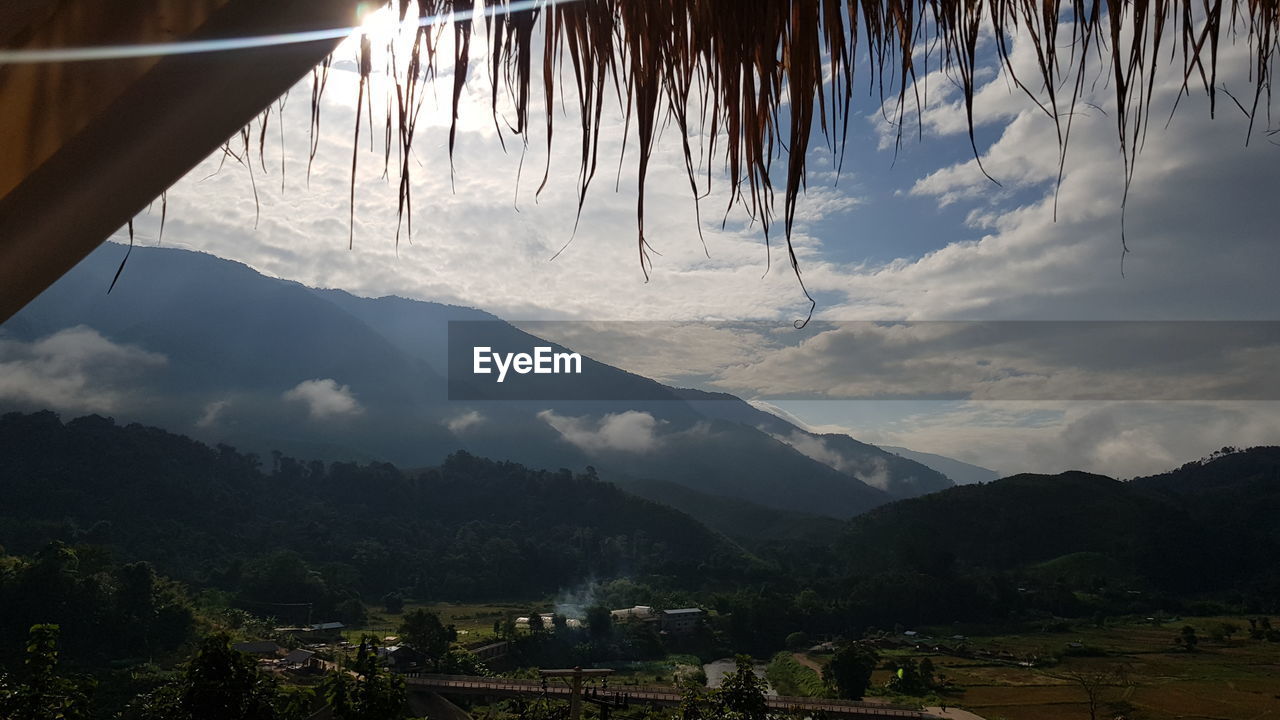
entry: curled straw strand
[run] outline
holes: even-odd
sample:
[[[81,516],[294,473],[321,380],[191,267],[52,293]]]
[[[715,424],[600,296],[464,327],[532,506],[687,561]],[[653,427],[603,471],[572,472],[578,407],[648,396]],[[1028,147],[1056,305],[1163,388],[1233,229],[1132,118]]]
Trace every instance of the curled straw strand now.
[[[862,57],[882,104],[891,97],[900,133],[915,80],[917,49],[940,45],[942,70],[959,81],[975,157],[980,155],[973,131],[977,44],[986,27],[993,32],[998,59],[1013,80],[1054,120],[1063,159],[1075,110],[1090,72],[1108,75],[1115,94],[1117,131],[1127,193],[1149,112],[1155,75],[1167,66],[1182,74],[1183,89],[1196,82],[1214,99],[1219,40],[1241,27],[1254,57],[1251,74],[1256,89],[1249,109],[1237,102],[1251,117],[1270,106],[1271,77],[1280,36],[1280,0],[625,0],[572,0],[532,3],[513,0],[483,0],[480,10],[465,0],[400,0],[393,6],[402,18],[420,23],[413,57],[396,76],[398,137],[401,175],[399,213],[410,213],[408,172],[419,86],[433,76],[438,45],[430,25],[440,18],[452,18],[454,33],[453,121],[449,133],[451,176],[460,100],[467,77],[471,37],[482,14],[490,52],[493,119],[498,129],[498,97],[505,94],[514,109],[513,135],[527,135],[536,42],[545,55],[540,70],[548,148],[553,139],[553,92],[567,55],[570,80],[576,87],[582,145],[577,184],[579,218],[597,168],[602,101],[611,83],[624,110],[627,135],[634,124],[639,185],[636,203],[639,264],[647,280],[653,264],[645,224],[645,184],[658,133],[671,120],[681,133],[688,177],[695,204],[710,191],[712,162],[722,161],[730,188],[729,208],[741,207],[764,228],[766,244],[775,215],[771,160],[788,151],[782,212],[789,265],[800,281],[800,264],[792,241],[798,196],[805,187],[807,153],[815,121],[842,168],[857,60]],[[1031,39],[1039,78],[1016,76],[1008,37],[1019,33]],[[319,122],[318,105],[329,63],[318,68],[313,81],[312,156]],[[691,141],[709,168],[704,176],[696,169]],[[1169,61],[1180,51],[1181,67]],[[1059,43],[1069,29],[1070,43]]]

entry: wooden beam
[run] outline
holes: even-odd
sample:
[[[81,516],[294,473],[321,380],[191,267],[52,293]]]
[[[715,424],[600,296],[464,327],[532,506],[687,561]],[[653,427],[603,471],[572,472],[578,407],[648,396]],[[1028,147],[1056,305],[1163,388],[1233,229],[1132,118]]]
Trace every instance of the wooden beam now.
[[[252,119],[333,50],[339,40],[327,40],[245,50],[118,60],[0,66],[0,323],[9,318]],[[7,46],[29,48],[144,43],[282,33],[353,25],[358,0],[64,0],[54,12],[40,15]]]

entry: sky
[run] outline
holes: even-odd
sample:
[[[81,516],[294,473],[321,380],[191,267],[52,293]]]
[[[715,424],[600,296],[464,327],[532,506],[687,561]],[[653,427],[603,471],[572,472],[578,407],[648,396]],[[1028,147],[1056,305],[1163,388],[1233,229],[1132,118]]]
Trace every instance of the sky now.
[[[734,393],[818,430],[950,456],[1007,473],[1083,469],[1124,477],[1163,471],[1222,447],[1280,443],[1280,411],[1266,379],[1278,346],[1267,324],[1278,316],[1280,146],[1221,96],[1214,119],[1202,94],[1192,90],[1166,125],[1182,80],[1177,72],[1162,75],[1153,97],[1150,123],[1123,215],[1128,254],[1121,265],[1123,167],[1116,134],[1114,92],[1103,77],[1078,108],[1060,187],[1056,185],[1058,150],[1052,123],[991,61],[981,71],[975,106],[978,146],[989,181],[975,163],[957,87],[937,71],[917,81],[929,89],[927,107],[899,143],[876,94],[856,96],[842,173],[819,139],[810,151],[808,186],[798,205],[795,244],[806,284],[818,302],[814,323],[800,331],[791,326],[808,311],[774,227],[771,246],[740,210],[724,216],[726,182],[719,182],[702,202],[701,242],[675,128],[665,128],[649,172],[645,235],[658,254],[647,280],[636,255],[635,152],[619,163],[624,127],[621,111],[606,101],[600,165],[575,234],[579,136],[573,108],[553,107],[557,131],[549,160],[539,104],[527,142],[504,131],[505,150],[491,115],[483,38],[477,35],[471,80],[464,94],[452,167],[447,151],[449,82],[431,84],[413,153],[413,234],[397,236],[395,150],[389,179],[383,176],[382,132],[388,82],[380,72],[372,77],[373,127],[362,127],[350,249],[348,201],[357,82],[352,42],[339,49],[323,100],[318,150],[307,179],[310,79],[295,87],[268,123],[261,160],[255,123],[251,168],[217,152],[169,190],[163,238],[159,236],[159,204],[135,221],[136,242],[190,248],[243,262],[269,275],[370,296],[393,295],[483,308],[513,322],[568,321],[547,331],[576,337],[603,361],[665,380]],[[970,345],[956,339],[990,321],[1063,322],[1062,347],[1041,353],[1021,335],[1010,345]],[[1184,342],[1147,345],[1143,355],[1106,352],[1112,341],[1065,321],[1114,321],[1117,336],[1163,327]],[[1205,358],[1193,349],[1222,341],[1208,325],[1166,326],[1155,321],[1253,321],[1261,336]],[[1010,377],[1033,375],[1045,380],[1032,391],[983,393],[967,374],[975,364],[994,362]],[[1247,48],[1222,49],[1219,76],[1229,90],[1247,89]],[[922,326],[905,345],[888,341],[874,321],[968,321]],[[894,391],[878,394],[850,381],[868,365],[883,365]],[[1194,370],[1151,362],[1153,353],[1204,360]],[[1027,70],[1032,49],[1014,38],[1013,65]],[[608,326],[592,343],[581,336],[587,321]],[[1220,380],[1240,371],[1254,383],[1228,388]],[[442,58],[441,77],[452,78],[452,67]],[[545,167],[550,181],[536,192]]]

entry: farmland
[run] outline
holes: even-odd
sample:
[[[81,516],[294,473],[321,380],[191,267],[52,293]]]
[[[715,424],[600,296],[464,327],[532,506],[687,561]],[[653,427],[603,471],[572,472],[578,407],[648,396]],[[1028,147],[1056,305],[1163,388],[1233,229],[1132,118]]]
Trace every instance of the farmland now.
[[[918,646],[884,650],[885,662],[898,658],[929,659],[953,688],[926,701],[966,708],[990,720],[1063,720],[1090,717],[1083,682],[1093,682],[1098,688],[1098,717],[1122,717],[1133,720],[1280,718],[1280,644],[1249,638],[1245,618],[1214,617],[1173,620],[1157,624],[1139,618],[1102,626],[1081,625],[1047,631],[1030,629],[1016,634],[996,634],[988,630],[954,627],[920,630]],[[1176,647],[1173,641],[1187,625],[1194,629],[1199,640],[1193,653]],[[873,687],[882,688],[893,671],[881,668],[873,676]],[[932,637],[949,638],[937,642],[950,650],[981,657],[963,657],[933,649]],[[1022,666],[1017,660],[993,659],[992,655],[1014,658],[1037,658],[1035,667]],[[1243,628],[1229,638],[1220,636],[1224,622]],[[964,636],[963,644],[950,638]]]

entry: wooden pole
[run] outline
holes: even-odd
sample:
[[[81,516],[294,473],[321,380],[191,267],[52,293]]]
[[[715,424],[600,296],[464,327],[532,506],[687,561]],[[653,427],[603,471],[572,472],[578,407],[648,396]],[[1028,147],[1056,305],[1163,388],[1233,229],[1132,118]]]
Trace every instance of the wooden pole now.
[[[573,667],[572,669],[544,669],[539,671],[542,677],[569,677],[571,686],[569,720],[580,720],[581,716],[583,685],[584,678],[593,677],[606,677],[615,671],[611,669]]]

